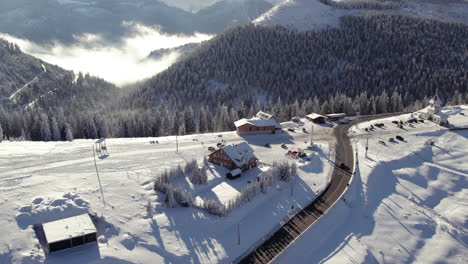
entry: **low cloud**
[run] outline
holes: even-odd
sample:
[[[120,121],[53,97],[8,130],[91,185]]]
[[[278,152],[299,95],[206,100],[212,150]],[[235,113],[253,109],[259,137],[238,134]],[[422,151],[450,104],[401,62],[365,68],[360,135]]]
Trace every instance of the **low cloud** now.
[[[158,27],[150,27],[133,22],[124,22],[122,26],[127,27],[130,33],[125,36],[117,43],[110,43],[102,38],[100,35],[92,34],[85,34],[74,37],[76,41],[69,45],[58,42],[53,42],[53,44],[43,46],[25,39],[20,39],[10,35],[0,33],[0,37],[4,38],[19,45],[23,52],[30,54],[52,64],[55,64],[68,70],[79,71],[100,77],[118,85],[123,85],[133,83],[152,76],[166,69],[176,61],[180,54],[176,53],[168,54],[157,60],[146,58],[152,50],[177,47],[189,43],[198,43],[202,41],[210,39],[212,35],[201,34],[197,33],[193,35],[175,35],[163,33]]]

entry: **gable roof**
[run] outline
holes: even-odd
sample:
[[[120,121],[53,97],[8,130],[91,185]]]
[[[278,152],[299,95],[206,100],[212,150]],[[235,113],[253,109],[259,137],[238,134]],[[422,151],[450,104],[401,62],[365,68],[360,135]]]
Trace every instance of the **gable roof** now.
[[[246,118],[234,122],[234,123],[236,127],[238,127],[248,124],[258,127],[266,127],[271,126],[276,127],[277,123],[275,120],[271,119],[266,120],[258,119],[244,119]]]
[[[262,111],[259,111],[256,115],[255,117],[258,119],[266,120],[273,119],[273,115],[270,114]]]
[[[243,143],[229,145],[222,148],[222,149],[237,166],[242,166],[250,161],[251,158],[257,158],[255,157],[253,149],[245,142],[241,142]]]
[[[323,118],[327,118],[324,116],[316,113],[312,113],[308,115],[305,117],[312,119]]]

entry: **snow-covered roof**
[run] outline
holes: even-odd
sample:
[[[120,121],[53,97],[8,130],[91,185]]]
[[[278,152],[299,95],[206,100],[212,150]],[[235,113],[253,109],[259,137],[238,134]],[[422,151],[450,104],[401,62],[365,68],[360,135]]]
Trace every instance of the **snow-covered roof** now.
[[[52,243],[65,240],[72,238],[94,233],[96,233],[96,228],[89,215],[87,214],[83,214],[81,215],[75,216],[54,221],[43,224],[43,228],[48,244]]]
[[[264,111],[259,111],[256,115],[255,117],[258,119],[267,120],[274,118],[272,117],[274,116],[268,113],[262,112]]]
[[[277,123],[275,120],[271,119],[266,120],[258,119],[244,119],[246,118],[239,120],[234,123],[236,127],[239,127],[246,124],[250,124],[257,127],[262,127],[275,126],[276,128]]]
[[[306,117],[311,119],[322,118],[327,118],[324,116],[316,113],[312,113],[306,116]]]
[[[232,174],[230,175],[237,176],[235,175],[239,175],[243,172],[238,168],[236,169],[235,169],[230,172]]]
[[[430,106],[428,106],[416,112],[421,113],[429,113],[433,114],[434,112],[433,108]]]
[[[243,143],[229,145],[222,148],[222,149],[230,158],[237,166],[241,166],[247,163],[248,163],[251,158],[257,158],[255,157],[253,149],[245,142],[241,142]]]
[[[432,105],[441,107],[440,106],[442,105],[442,102],[439,97],[437,93],[434,98],[433,98],[428,102]]]
[[[335,114],[331,114],[325,115],[329,118],[339,118],[346,117],[346,114],[344,113],[333,113]]]

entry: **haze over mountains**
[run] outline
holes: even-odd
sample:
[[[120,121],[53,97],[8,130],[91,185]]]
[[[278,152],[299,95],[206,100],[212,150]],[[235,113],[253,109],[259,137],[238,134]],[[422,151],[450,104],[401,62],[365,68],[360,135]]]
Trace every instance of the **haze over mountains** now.
[[[0,3],[0,36],[19,44],[24,51],[49,62],[71,70],[91,73],[119,85],[123,85],[136,82],[149,77],[165,69],[178,58],[179,53],[175,52],[168,53],[156,60],[146,58],[152,50],[172,48],[192,42],[198,43],[234,24],[245,24],[273,6],[264,0],[236,0],[220,1],[194,14],[155,0],[134,0],[100,1],[81,0],[75,1],[57,0],[39,1],[25,0],[19,1],[7,0]]]

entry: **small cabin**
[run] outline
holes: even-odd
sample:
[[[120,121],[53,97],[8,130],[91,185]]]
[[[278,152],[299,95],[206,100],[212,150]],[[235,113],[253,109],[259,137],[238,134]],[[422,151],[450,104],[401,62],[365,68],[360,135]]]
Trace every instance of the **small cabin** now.
[[[325,123],[326,119],[326,117],[322,115],[316,113],[312,113],[308,115],[307,114],[306,119],[312,122],[321,124]]]
[[[97,242],[97,230],[88,213],[80,215],[66,218],[50,222],[44,223],[43,228],[49,253],[83,245],[88,243]]]

